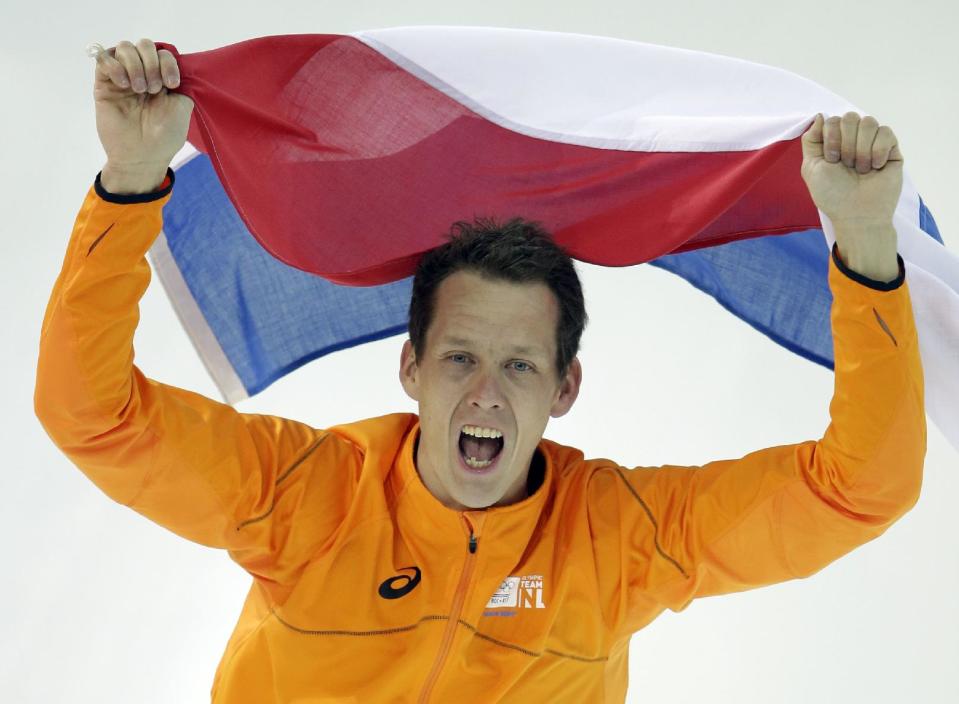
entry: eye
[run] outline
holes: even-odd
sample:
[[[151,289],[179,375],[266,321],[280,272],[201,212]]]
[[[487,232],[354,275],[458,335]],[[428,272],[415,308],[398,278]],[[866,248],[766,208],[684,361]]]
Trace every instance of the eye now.
[[[469,360],[468,356],[464,354],[460,353],[455,353],[450,355],[449,355],[448,359],[452,360],[455,364],[462,364],[468,362]]]
[[[517,360],[511,363],[516,371],[523,372],[532,371],[532,367],[528,362]]]

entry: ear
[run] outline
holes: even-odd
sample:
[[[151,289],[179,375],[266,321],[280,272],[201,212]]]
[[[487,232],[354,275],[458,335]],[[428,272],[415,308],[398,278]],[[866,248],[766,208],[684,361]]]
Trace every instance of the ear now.
[[[565,415],[570,409],[578,396],[582,378],[582,368],[577,356],[571,363],[557,393],[557,396],[550,411],[551,417],[559,417]]]
[[[402,347],[400,365],[399,375],[402,386],[409,397],[418,402],[418,382],[419,378],[415,355],[411,341],[407,339]]]

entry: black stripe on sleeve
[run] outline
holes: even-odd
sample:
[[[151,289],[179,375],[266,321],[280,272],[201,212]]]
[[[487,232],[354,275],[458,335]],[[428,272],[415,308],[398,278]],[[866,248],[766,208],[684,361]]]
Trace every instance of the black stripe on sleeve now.
[[[165,180],[169,178],[169,184],[160,190],[148,193],[138,194],[115,194],[108,191],[102,186],[101,179],[102,171],[97,174],[95,179],[94,186],[96,192],[99,197],[108,202],[119,204],[131,204],[151,202],[163,198],[171,192],[175,181],[175,175],[172,168],[168,167]]]

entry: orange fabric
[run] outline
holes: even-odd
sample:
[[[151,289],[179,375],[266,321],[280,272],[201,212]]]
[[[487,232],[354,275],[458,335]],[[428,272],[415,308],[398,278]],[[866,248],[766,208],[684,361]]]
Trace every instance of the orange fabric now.
[[[53,441],[105,494],[191,541],[223,549],[253,577],[250,592],[216,674],[211,699],[222,704],[286,702],[622,702],[626,694],[628,639],[667,608],[681,612],[694,598],[739,591],[810,575],[883,532],[914,505],[919,496],[926,442],[922,371],[907,285],[881,292],[856,282],[829,263],[836,369],[830,426],[821,440],[762,449],[739,459],[714,461],[699,467],[623,467],[545,439],[539,445],[545,476],[534,494],[518,504],[482,511],[455,512],[442,506],[420,482],[412,459],[419,419],[411,414],[394,414],[320,430],[290,419],[243,413],[203,396],[149,379],[133,363],[132,339],[138,320],[138,302],[151,279],[145,253],[161,228],[162,207],[170,194],[142,203],[109,203],[91,188],[83,204],[43,322],[35,399],[36,412]]]

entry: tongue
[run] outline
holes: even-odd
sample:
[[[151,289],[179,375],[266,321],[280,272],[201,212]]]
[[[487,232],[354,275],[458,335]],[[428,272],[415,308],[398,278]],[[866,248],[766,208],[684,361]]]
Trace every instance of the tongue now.
[[[465,456],[474,458],[481,461],[490,460],[497,454],[501,447],[502,443],[502,439],[484,438],[479,438],[467,435],[462,435],[460,444]]]

